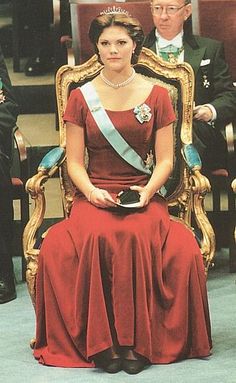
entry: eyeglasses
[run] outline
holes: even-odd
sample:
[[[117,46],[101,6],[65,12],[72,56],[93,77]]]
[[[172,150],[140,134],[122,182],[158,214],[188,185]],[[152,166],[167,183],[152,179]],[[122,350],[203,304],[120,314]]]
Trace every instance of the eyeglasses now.
[[[174,15],[180,10],[188,4],[185,4],[180,7],[170,5],[170,6],[152,5],[151,6],[152,13],[154,16],[156,15],[160,16],[165,8],[166,14],[170,16]]]

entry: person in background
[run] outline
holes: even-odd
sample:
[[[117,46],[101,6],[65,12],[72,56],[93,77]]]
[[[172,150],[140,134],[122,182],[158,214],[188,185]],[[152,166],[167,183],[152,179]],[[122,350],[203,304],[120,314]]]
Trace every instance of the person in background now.
[[[0,46],[0,303],[6,303],[16,298],[16,293],[14,279],[14,274],[12,258],[13,219],[13,204],[11,190],[12,192],[11,178],[10,173],[12,149],[13,129],[16,123],[18,112],[18,107],[14,99],[12,88],[7,69],[5,64],[3,55]]]
[[[53,44],[52,35],[50,31],[50,26],[52,22],[52,0],[27,0],[26,5],[26,19],[27,27],[29,30],[31,38],[30,45],[30,56],[25,66],[25,76],[36,76],[45,74],[54,70],[54,59]]]
[[[170,60],[180,62],[185,61],[191,65],[195,74],[195,103],[193,121],[193,141],[202,159],[203,165],[203,170],[207,175],[212,174],[227,175],[227,151],[226,142],[222,133],[224,126],[235,118],[236,114],[236,90],[229,72],[229,69],[224,57],[224,51],[222,42],[207,38],[197,36],[192,34],[188,24],[192,9],[191,0],[151,0],[151,10],[155,27],[146,37],[144,45],[159,55],[165,60]]]
[[[60,0],[60,26],[55,28],[60,28],[59,32],[57,32],[52,28],[53,20],[53,0],[25,0],[26,2],[25,6],[26,12],[26,23],[29,30],[30,41],[30,56],[27,61],[25,67],[25,76],[37,76],[46,74],[57,70],[59,66],[65,64],[63,54],[63,49],[59,40],[61,35],[70,35],[70,15],[69,0]]]
[[[170,217],[166,200],[158,192],[172,173],[173,165],[173,126],[175,116],[167,90],[152,83],[134,70],[133,65],[137,60],[142,47],[144,34],[139,21],[124,13],[109,12],[109,8],[94,19],[90,25],[89,36],[99,60],[104,66],[101,72],[91,81],[71,92],[64,116],[66,124],[66,145],[68,172],[77,190],[69,218],[58,223],[49,229],[40,249],[36,288],[36,325],[37,329],[34,356],[40,363],[52,366],[75,367],[98,367],[109,373],[116,373],[122,370],[129,374],[138,374],[149,364],[168,363],[187,358],[210,356],[211,333],[203,258],[192,231]],[[152,166],[149,155],[151,151],[156,154],[156,164],[152,172],[147,165]],[[89,164],[87,170],[84,164],[85,146],[88,150]],[[122,153],[132,153],[132,159],[128,158]],[[109,131],[108,138],[104,128]]]

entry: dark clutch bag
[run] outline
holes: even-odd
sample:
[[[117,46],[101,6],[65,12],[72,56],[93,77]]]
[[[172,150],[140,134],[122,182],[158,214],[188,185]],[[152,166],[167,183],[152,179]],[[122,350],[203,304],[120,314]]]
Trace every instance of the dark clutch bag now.
[[[128,190],[121,191],[117,196],[117,202],[123,205],[136,203],[140,201],[140,196],[139,192],[135,190],[127,189]]]

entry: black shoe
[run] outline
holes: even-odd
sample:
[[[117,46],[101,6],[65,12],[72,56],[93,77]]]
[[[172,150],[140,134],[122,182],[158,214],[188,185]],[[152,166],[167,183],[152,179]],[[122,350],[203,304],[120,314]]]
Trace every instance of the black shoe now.
[[[101,355],[96,355],[98,356],[94,358],[94,360],[96,367],[100,368],[107,372],[112,374],[115,373],[116,373],[122,370],[122,361],[120,357],[112,358],[108,358],[107,359],[106,354],[101,353]]]
[[[14,276],[11,274],[7,274],[3,276],[0,276],[0,304],[9,302],[10,301],[15,299],[16,297],[16,293],[14,281]]]
[[[122,363],[122,368],[126,373],[131,374],[137,374],[141,372],[147,364],[148,364],[146,359],[142,357],[137,358],[136,360],[124,359]]]
[[[105,371],[108,373],[116,373],[122,370],[122,363],[121,358],[114,358],[104,364],[103,369]]]
[[[38,76],[43,75],[47,73],[52,72],[54,68],[54,61],[51,57],[47,58],[43,58],[39,56],[31,58],[30,58],[26,64],[25,69],[25,75],[28,76]]]

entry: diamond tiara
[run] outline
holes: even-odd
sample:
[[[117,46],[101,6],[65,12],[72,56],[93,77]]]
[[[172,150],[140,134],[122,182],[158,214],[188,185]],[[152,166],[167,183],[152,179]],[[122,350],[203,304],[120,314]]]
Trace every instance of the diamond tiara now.
[[[118,7],[114,5],[111,7],[109,7],[100,12],[99,16],[100,15],[117,14],[126,14],[127,16],[131,16],[127,10],[120,8],[122,7]]]

